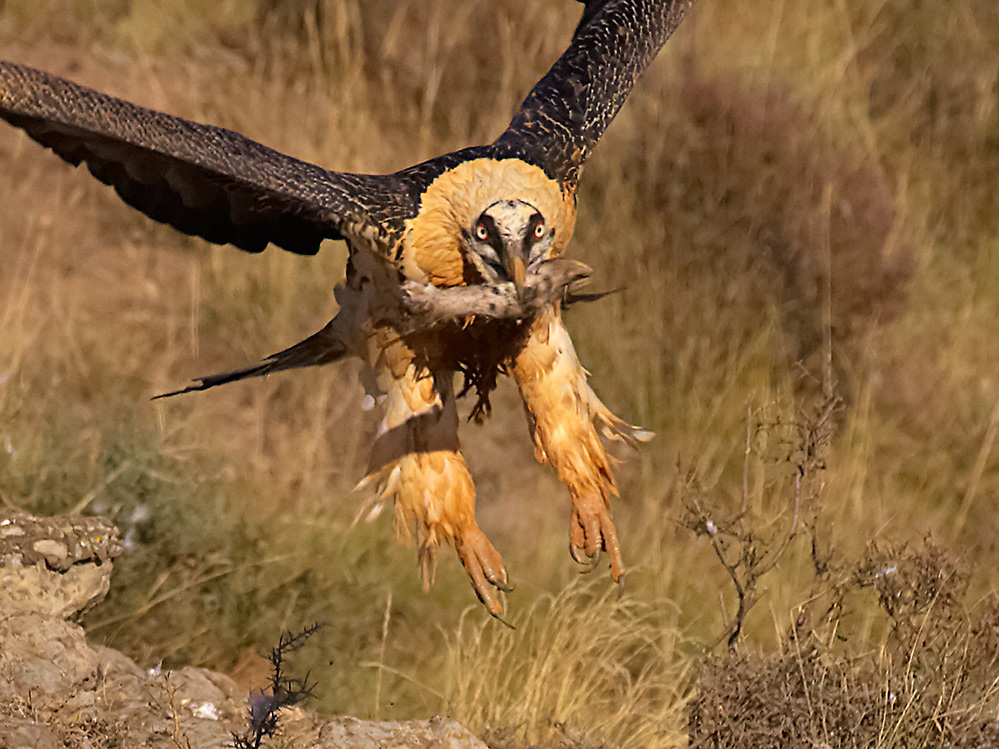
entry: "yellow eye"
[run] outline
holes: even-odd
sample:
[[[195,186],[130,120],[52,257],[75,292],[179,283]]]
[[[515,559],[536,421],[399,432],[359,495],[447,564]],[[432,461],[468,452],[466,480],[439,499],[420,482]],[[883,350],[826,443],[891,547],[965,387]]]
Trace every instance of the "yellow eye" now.
[[[484,223],[479,222],[477,225],[475,230],[476,236],[479,240],[485,241],[488,237],[488,230]]]
[[[544,236],[545,232],[545,227],[543,221],[536,226],[534,232],[534,236],[536,239],[540,239]]]

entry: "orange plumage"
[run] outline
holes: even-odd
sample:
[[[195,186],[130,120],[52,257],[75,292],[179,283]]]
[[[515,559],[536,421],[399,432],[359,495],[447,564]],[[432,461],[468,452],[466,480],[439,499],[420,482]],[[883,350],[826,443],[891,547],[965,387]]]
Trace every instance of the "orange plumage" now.
[[[513,373],[530,419],[539,462],[552,466],[571,494],[570,548],[579,562],[583,553],[595,564],[601,551],[608,552],[613,580],[619,580],[625,567],[610,510],[610,498],[617,494],[610,458],[599,435],[633,443],[651,435],[616,419],[591,391],[557,307],[510,328],[505,336],[495,334],[496,323],[467,319],[460,332],[436,331],[405,342],[389,329],[374,331],[367,349],[376,388],[373,394],[385,410],[373,450],[369,473],[360,486],[375,486],[376,504],[394,501],[397,530],[403,539],[415,543],[425,584],[432,581],[436,548],[443,543],[454,545],[479,597],[495,615],[503,609],[495,591],[507,589],[507,575],[500,557],[474,520],[475,489],[459,447],[453,377],[457,362],[486,362],[486,366]],[[475,275],[468,266],[461,230],[499,199],[539,206],[554,234],[543,259],[563,253],[575,223],[575,198],[537,168],[518,161],[475,160],[443,174],[425,192],[418,215],[409,222],[401,251],[403,272],[412,279],[442,287],[462,285]],[[387,289],[380,289],[377,275],[365,274],[373,283],[358,284],[354,303],[370,308]],[[493,371],[485,389],[496,379]]]

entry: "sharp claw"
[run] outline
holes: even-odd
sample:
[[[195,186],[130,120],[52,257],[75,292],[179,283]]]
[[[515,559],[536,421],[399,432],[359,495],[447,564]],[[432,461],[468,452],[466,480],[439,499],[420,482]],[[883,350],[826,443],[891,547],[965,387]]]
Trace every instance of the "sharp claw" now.
[[[618,597],[620,598],[624,596],[625,590],[625,574],[622,572],[618,579],[617,583],[618,589]]]
[[[588,564],[588,559],[581,555],[582,550],[571,542],[569,543],[569,552],[571,557],[576,564],[584,565]]]
[[[593,572],[597,567],[600,561],[601,555],[601,551],[597,550],[590,558],[589,562],[585,569],[580,571],[581,574],[587,574]]]
[[[585,550],[577,547],[570,543],[569,547],[570,555],[575,562],[583,567],[579,574],[588,574],[595,570],[599,563],[601,556],[601,552],[599,549],[592,554],[588,554]]]
[[[509,622],[500,615],[500,613],[490,611],[491,616],[498,621],[508,628],[512,630],[516,630],[516,627]]]
[[[473,588],[478,599],[487,609],[492,617],[500,618],[503,611],[503,606],[488,587],[486,581],[474,574],[470,574]]]
[[[497,573],[492,566],[486,561],[480,558],[479,561],[485,579],[494,587],[504,592],[508,592],[512,590],[512,586],[508,583],[506,569],[501,565]]]
[[[510,593],[515,589],[515,585],[514,585],[506,580],[500,579],[495,580],[491,580],[491,584],[499,590],[505,593]]]
[[[582,573],[589,573],[596,569],[601,559],[601,552],[606,552],[609,558],[611,576],[615,583],[619,581],[624,572],[620,546],[610,513],[602,499],[585,496],[573,497],[574,506],[570,522],[570,555],[575,562],[584,567]]]

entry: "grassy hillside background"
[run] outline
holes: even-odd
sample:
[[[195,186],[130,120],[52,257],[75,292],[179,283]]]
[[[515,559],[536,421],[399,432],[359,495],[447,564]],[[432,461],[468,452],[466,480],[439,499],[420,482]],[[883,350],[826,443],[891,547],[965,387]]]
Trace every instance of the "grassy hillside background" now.
[[[374,418],[362,412],[356,365],[288,373],[165,402],[148,399],[194,377],[256,361],[320,328],[335,311],[331,288],[342,279],[345,249],[332,242],[314,259],[269,250],[257,258],[181,236],[122,206],[113,193],[7,127],[0,135],[0,502],[38,512],[82,511],[113,516],[127,539],[110,598],[83,621],[92,638],[125,650],[145,663],[209,665],[260,686],[261,658],[284,631],[327,620],[296,662],[313,673],[319,709],[385,719],[448,713],[499,746],[928,746],[999,741],[999,597],[996,511],[999,493],[999,6],[994,1],[702,0],[637,88],[585,169],[573,253],[596,269],[599,286],[625,291],[570,312],[567,321],[596,390],[618,414],[659,434],[622,465],[615,515],[629,565],[626,596],[618,598],[604,570],[582,579],[566,552],[567,493],[534,459],[516,392],[503,382],[486,426],[465,425],[462,438],[479,488],[479,521],[503,555],[517,589],[507,600],[515,632],[498,625],[478,606],[457,560],[446,554],[430,594],[421,592],[412,552],[394,544],[389,517],[352,527]],[[246,0],[0,0],[0,53],[155,108],[236,129],[285,152],[344,171],[388,171],[499,134],[521,98],[564,48],[580,10],[569,0],[317,0],[305,3]]]

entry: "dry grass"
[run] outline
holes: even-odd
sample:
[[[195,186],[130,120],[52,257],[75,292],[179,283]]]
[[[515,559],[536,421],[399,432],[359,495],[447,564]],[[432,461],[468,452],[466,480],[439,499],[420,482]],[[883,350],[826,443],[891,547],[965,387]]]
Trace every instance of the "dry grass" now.
[[[624,600],[611,598],[599,580],[580,588],[565,551],[566,497],[556,480],[534,465],[514,393],[501,388],[490,424],[466,427],[464,441],[480,490],[479,520],[502,552],[518,588],[510,599],[517,632],[500,631],[477,608],[462,614],[472,596],[457,563],[443,564],[431,595],[421,593],[409,553],[394,546],[388,521],[350,529],[372,421],[361,412],[355,369],[304,371],[154,405],[146,399],[194,376],[256,360],[320,327],[333,312],[330,289],[343,273],[344,249],[332,243],[313,260],[270,251],[257,258],[183,238],[122,208],[111,193],[9,130],[0,136],[0,500],[41,511],[80,507],[113,515],[131,539],[110,600],[85,621],[94,636],[149,661],[193,662],[225,669],[313,620],[332,622],[315,640],[317,691],[323,709],[389,718],[449,710],[500,746],[674,746],[690,729],[703,746],[744,746],[756,717],[767,731],[798,714],[789,705],[818,701],[786,741],[804,745],[909,747],[973,741],[968,715],[986,738],[996,726],[995,683],[959,667],[969,661],[995,664],[995,508],[999,490],[999,251],[995,178],[999,171],[999,11],[993,0],[955,0],[945,13],[930,3],[702,2],[642,83],[586,168],[574,252],[623,293],[572,312],[568,322],[598,391],[617,412],[659,432],[659,439],[624,466],[616,515],[632,567]],[[0,5],[1,53],[161,109],[230,126],[297,156],[345,170],[387,171],[499,133],[516,102],[565,45],[579,7],[573,2],[446,0],[301,3],[321,12],[278,16],[254,2],[7,0]],[[917,548],[913,570],[949,558],[963,581],[948,604],[903,614],[886,606],[872,566],[877,549]],[[685,530],[692,499],[727,536],[728,555],[761,572],[734,654],[703,653],[732,620],[737,593],[709,538]],[[817,463],[803,430],[832,383],[843,402]],[[899,620],[937,625],[938,639],[915,637]],[[777,712],[751,710],[750,695],[771,695]],[[743,719],[719,723],[711,699]],[[808,464],[811,489],[795,483]]]
[[[682,655],[677,623],[680,614],[670,602],[616,596],[616,592],[593,585],[570,585],[557,595],[541,597],[529,610],[513,618],[517,630],[500,629],[487,623],[471,624],[464,615],[450,641],[446,671],[449,677],[445,703],[450,714],[469,725],[481,726],[496,743],[521,746],[554,743],[563,733],[584,730],[588,741],[627,746],[668,745],[679,743],[683,734],[677,730],[686,700],[688,660]]]
[[[698,694],[690,711],[690,744],[695,747],[735,747],[758,748],[794,746],[861,747],[992,746],[999,737],[995,711],[999,688],[999,651],[996,647],[997,599],[994,593],[968,610],[965,605],[967,574],[956,560],[932,542],[913,548],[881,549],[874,546],[853,571],[853,579],[832,592],[830,607],[803,605],[794,626],[781,638],[776,653],[741,655],[731,653],[707,658],[698,679]],[[875,588],[889,628],[876,651],[845,650],[841,644],[844,600],[858,589]]]

